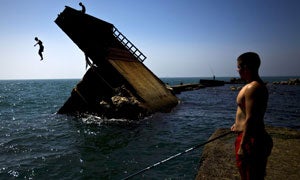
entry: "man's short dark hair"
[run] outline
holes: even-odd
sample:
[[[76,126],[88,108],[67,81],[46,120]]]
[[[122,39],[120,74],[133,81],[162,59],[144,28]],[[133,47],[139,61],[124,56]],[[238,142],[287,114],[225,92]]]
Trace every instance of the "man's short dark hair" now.
[[[257,53],[251,52],[247,52],[242,54],[238,57],[237,61],[239,61],[241,66],[249,68],[251,70],[258,70],[260,66],[261,61],[259,55]]]

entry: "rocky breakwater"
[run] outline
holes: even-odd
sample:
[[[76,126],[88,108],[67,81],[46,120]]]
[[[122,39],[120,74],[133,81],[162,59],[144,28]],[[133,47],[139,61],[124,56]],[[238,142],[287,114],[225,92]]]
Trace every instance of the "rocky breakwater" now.
[[[277,85],[281,84],[279,85],[300,85],[300,78],[295,78],[297,79],[290,79],[286,81],[274,81],[273,84]]]

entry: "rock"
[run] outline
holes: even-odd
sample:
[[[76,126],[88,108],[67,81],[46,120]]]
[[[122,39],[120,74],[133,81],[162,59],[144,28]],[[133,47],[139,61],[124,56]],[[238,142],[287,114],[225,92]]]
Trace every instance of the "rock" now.
[[[280,85],[278,84],[283,85],[300,85],[300,79],[290,79],[286,81],[279,81],[281,82],[277,81],[274,81],[273,84],[276,85]]]

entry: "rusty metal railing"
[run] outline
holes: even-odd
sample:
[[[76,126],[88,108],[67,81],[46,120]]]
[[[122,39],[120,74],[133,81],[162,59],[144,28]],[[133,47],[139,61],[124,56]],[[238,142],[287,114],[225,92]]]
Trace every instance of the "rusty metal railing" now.
[[[115,27],[113,27],[113,34],[127,49],[141,62],[143,62],[147,57],[132,43]]]

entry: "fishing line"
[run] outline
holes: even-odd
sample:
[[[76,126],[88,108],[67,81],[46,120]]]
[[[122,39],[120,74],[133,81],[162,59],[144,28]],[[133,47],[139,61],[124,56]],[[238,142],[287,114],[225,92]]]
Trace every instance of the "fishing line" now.
[[[178,153],[167,158],[154,164],[132,174],[122,179],[122,180],[126,180],[135,176],[142,173],[155,167],[170,160],[175,158],[186,153],[196,149],[204,145],[216,140],[225,136],[232,133],[232,131],[228,131],[230,132],[227,132],[221,135],[207,141],[203,143],[199,144],[195,146],[185,150],[185,151]]]

